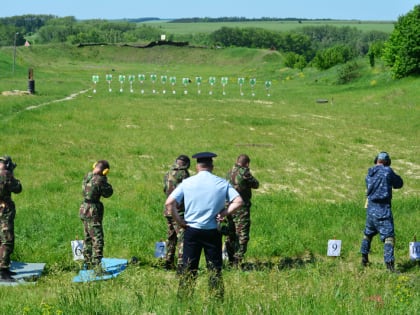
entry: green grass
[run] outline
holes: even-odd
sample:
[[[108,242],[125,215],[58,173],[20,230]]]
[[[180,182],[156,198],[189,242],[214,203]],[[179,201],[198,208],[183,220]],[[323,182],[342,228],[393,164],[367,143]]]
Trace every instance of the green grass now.
[[[308,68],[301,73],[282,67],[282,54],[262,50],[234,49],[213,50],[158,47],[146,50],[123,47],[93,47],[87,48],[41,46],[30,49],[18,48],[16,75],[11,74],[11,48],[0,49],[0,90],[27,90],[27,68],[34,68],[37,94],[30,96],[0,96],[0,119],[2,127],[1,154],[10,154],[18,165],[15,174],[22,182],[24,191],[14,197],[17,207],[15,260],[47,263],[46,273],[34,286],[0,287],[1,314],[358,314],[415,313],[419,306],[419,269],[408,258],[408,244],[418,231],[416,216],[420,197],[419,172],[419,101],[418,78],[393,81],[381,64],[373,70],[361,59],[362,77],[348,85],[336,85],[336,68],[322,73]],[[253,270],[246,272],[225,269],[226,300],[221,305],[208,300],[207,277],[203,264],[193,301],[180,305],[175,298],[178,280],[173,273],[163,272],[153,255],[154,243],[165,238],[165,222],[162,214],[164,199],[162,177],[176,156],[209,150],[217,153],[215,173],[223,177],[239,153],[248,153],[251,158],[251,169],[262,185],[253,196],[251,239],[246,257]],[[107,158],[111,164],[110,179],[116,194],[105,201],[105,257],[139,258],[139,264],[130,266],[121,276],[111,281],[87,284],[73,284],[71,280],[80,266],[72,261],[70,241],[82,235],[82,225],[78,217],[82,178],[96,159]],[[394,213],[397,237],[396,252],[397,266],[403,273],[395,276],[386,272],[382,262],[382,245],[376,237],[372,247],[372,266],[365,271],[359,267],[359,249],[364,223],[364,176],[374,157],[381,149],[391,153],[394,169],[404,178],[405,187],[394,194]],[[119,92],[118,74],[147,74],[143,95],[138,80],[131,94],[126,82],[123,94]],[[166,95],[160,82],[153,87],[149,77],[152,73],[177,77],[176,94],[172,94],[168,83]],[[326,257],[327,241],[335,237],[343,241],[342,255],[337,259]],[[113,92],[109,94],[105,76],[108,72],[114,75]],[[193,79],[186,95],[181,84],[182,76]],[[96,93],[92,93],[92,74],[100,75]],[[196,76],[203,76],[202,94],[197,94]],[[247,79],[241,97],[237,81],[239,76]],[[223,95],[220,79],[223,75],[230,79]],[[254,77],[258,80],[252,97],[248,80]],[[263,85],[265,79],[273,82],[269,97]],[[209,76],[218,77],[210,96]],[[325,104],[316,103],[321,98],[330,100]],[[74,98],[63,100],[74,93]]]
[[[210,33],[215,31],[223,27],[242,28],[263,28],[272,31],[292,31],[303,27],[329,25],[339,27],[354,27],[362,31],[381,31],[391,33],[394,28],[394,22],[390,21],[377,22],[373,21],[349,21],[332,20],[328,21],[315,20],[311,21],[302,21],[302,23],[298,23],[298,21],[258,21],[236,22],[218,22],[174,23],[169,23],[169,21],[159,21],[141,22],[162,29],[162,34],[187,35],[191,34]]]

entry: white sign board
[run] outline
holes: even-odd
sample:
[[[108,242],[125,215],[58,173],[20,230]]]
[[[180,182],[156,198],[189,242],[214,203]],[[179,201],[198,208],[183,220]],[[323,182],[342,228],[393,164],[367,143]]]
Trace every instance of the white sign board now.
[[[155,243],[155,252],[154,256],[157,258],[165,258],[166,254],[166,246],[165,242],[161,241]]]
[[[340,256],[341,250],[341,240],[330,240],[329,239],[328,244],[327,256],[336,256],[334,257]]]
[[[84,259],[83,252],[83,240],[73,240],[75,241],[71,241],[71,244],[73,256],[73,260],[82,260]]]
[[[420,242],[411,242],[409,243],[409,247],[410,259],[413,260],[420,260]]]

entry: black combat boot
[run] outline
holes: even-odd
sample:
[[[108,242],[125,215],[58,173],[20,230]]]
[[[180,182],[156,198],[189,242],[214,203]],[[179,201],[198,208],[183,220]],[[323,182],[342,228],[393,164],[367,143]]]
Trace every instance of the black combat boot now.
[[[394,273],[395,271],[394,261],[389,261],[391,262],[386,262],[386,267],[389,271]]]
[[[16,281],[12,276],[12,274],[17,274],[13,272],[12,272],[7,268],[2,268],[0,271],[0,281],[7,282],[16,282]]]
[[[367,267],[369,263],[368,256],[368,254],[362,254],[362,259],[361,263],[363,267]]]

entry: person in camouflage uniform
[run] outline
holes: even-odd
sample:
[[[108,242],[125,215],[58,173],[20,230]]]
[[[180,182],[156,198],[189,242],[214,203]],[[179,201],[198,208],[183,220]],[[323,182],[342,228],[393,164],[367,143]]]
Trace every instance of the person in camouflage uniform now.
[[[391,160],[388,152],[380,152],[374,160],[375,165],[369,169],[366,176],[367,198],[367,206],[366,221],[364,233],[364,238],[361,243],[362,265],[367,266],[369,262],[368,255],[370,251],[372,238],[379,233],[382,242],[384,242],[384,261],[388,270],[395,271],[394,260],[394,244],[395,240],[393,216],[391,209],[392,192],[392,188],[398,189],[403,187],[403,181],[401,177],[395,173],[391,167]]]
[[[98,160],[93,167],[93,171],[87,173],[83,180],[82,187],[83,201],[79,210],[79,215],[83,223],[84,229],[84,241],[83,252],[85,264],[88,269],[93,268],[100,272],[101,270],[101,261],[103,257],[104,237],[103,227],[102,224],[104,212],[104,207],[99,198],[103,197],[107,198],[113,195],[113,189],[107,180],[107,176],[110,166],[107,160]]]
[[[183,237],[184,229],[172,218],[172,214],[165,210],[164,215],[167,221],[167,239],[166,246],[167,250],[165,260],[165,269],[170,270],[175,269],[175,262],[174,264],[176,250],[178,246],[177,267],[176,266],[178,274],[182,268],[183,242]],[[167,198],[173,190],[186,178],[188,178],[190,175],[188,170],[190,166],[190,160],[188,156],[184,155],[180,155],[176,160],[174,165],[170,169],[164,176],[164,186],[163,190]],[[182,217],[185,210],[182,202],[178,207],[178,212]]]
[[[259,186],[259,182],[251,173],[249,168],[250,160],[249,156],[245,154],[238,155],[238,157],[234,166],[227,174],[227,178],[234,188],[238,191],[244,202],[243,206],[232,216],[228,216],[227,237],[225,243],[226,250],[229,258],[229,263],[234,266],[239,266],[242,261],[247,250],[247,246],[249,239],[251,220],[250,212],[251,206],[252,189],[257,189]]]
[[[17,273],[10,271],[10,257],[13,252],[15,239],[14,230],[14,221],[16,213],[15,204],[11,198],[11,193],[19,194],[22,190],[22,186],[19,180],[14,177],[14,170],[16,165],[9,156],[0,157],[0,237],[0,281],[11,282],[16,281],[11,277]]]

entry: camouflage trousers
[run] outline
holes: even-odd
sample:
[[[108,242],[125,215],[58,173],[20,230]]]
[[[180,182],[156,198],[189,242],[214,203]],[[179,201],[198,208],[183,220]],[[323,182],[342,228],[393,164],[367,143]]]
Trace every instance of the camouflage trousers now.
[[[84,260],[88,267],[95,265],[99,265],[103,257],[104,239],[104,235],[102,222],[103,216],[103,206],[98,206],[99,204],[95,207],[87,207],[82,205],[80,209],[80,217],[83,223],[84,229],[84,241],[83,252]]]
[[[14,234],[14,227],[15,209],[10,209],[6,207],[0,207],[0,265],[0,269],[6,268],[10,268],[10,257],[13,252],[14,248],[15,235]]]
[[[249,241],[250,237],[250,229],[251,223],[250,212],[250,208],[244,207],[232,216],[228,216],[228,234],[225,243],[226,250],[228,254],[229,260],[231,262],[240,263],[243,259],[247,250],[247,245]]]
[[[364,238],[361,244],[361,254],[369,254],[371,248],[371,244],[372,238],[379,233],[381,241],[384,243],[384,262],[386,263],[395,261],[394,254],[394,244],[395,238],[394,227],[394,223],[390,205],[380,205],[377,207],[384,208],[378,210],[372,207],[374,209],[369,209],[366,216],[366,221],[364,233]],[[378,216],[378,214],[386,213],[386,216]]]
[[[167,248],[165,260],[167,270],[168,269],[175,269],[175,258],[176,256],[176,265],[178,268],[182,268],[183,247],[184,229],[179,226],[175,220],[171,217],[166,217],[167,221],[167,233],[166,250]],[[178,255],[176,255],[176,251],[178,251]]]

